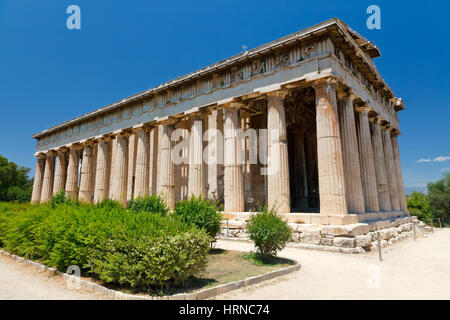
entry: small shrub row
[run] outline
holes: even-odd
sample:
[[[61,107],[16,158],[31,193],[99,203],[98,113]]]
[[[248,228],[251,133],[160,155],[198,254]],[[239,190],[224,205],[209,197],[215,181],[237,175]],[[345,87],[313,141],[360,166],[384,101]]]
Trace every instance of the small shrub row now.
[[[131,288],[161,288],[182,285],[186,279],[201,272],[206,267],[210,238],[206,232],[171,215],[165,216],[160,213],[137,214],[138,210],[127,210],[110,200],[97,205],[87,205],[60,198],[47,205],[28,205],[0,204],[0,245],[10,252],[31,259],[37,259],[64,272],[71,265],[77,265],[86,273],[97,277],[105,282]]]

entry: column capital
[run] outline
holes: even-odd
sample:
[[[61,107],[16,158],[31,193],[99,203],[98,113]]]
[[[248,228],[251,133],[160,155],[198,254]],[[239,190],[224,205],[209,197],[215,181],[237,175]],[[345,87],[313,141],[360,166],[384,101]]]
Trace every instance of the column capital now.
[[[391,127],[390,123],[384,120],[380,120],[379,123],[381,129],[383,130],[390,131]]]
[[[115,137],[124,136],[128,137],[128,136],[132,135],[132,129],[128,128],[126,129],[121,129],[117,130],[112,133]]]
[[[338,91],[337,92],[337,96],[338,100],[349,101],[353,102],[354,100],[358,99],[358,97],[353,91],[349,90],[342,91],[340,90]]]
[[[100,135],[95,137],[95,140],[98,142],[102,142],[100,141],[106,142],[110,142],[114,137],[110,134],[106,134],[104,135]]]
[[[234,101],[224,105],[224,109],[223,107],[224,113],[228,113],[233,111],[237,111],[243,107],[245,105],[241,102]]]
[[[327,86],[331,87],[335,87],[338,82],[339,82],[336,78],[331,76],[331,77],[324,78],[320,79],[317,80],[312,83],[312,86],[315,90],[320,89]]]
[[[81,144],[82,148],[84,148],[88,146],[92,146],[96,144],[97,142],[98,141],[94,138],[90,138],[88,139],[84,139],[79,142]]]
[[[268,92],[265,94],[267,97],[284,100],[286,97],[290,95],[290,92],[286,90],[278,90],[276,91]]]
[[[56,149],[56,151],[58,154],[68,152],[69,150],[69,148],[65,146],[61,146],[63,147],[58,147],[60,148]]]
[[[361,104],[363,105],[359,105],[355,107],[355,111],[363,113],[368,113],[373,109],[367,104]]]
[[[53,150],[48,150],[46,153],[46,155],[47,157],[54,156],[57,154],[56,150],[51,149]]]
[[[83,147],[81,143],[77,142],[76,143],[70,144],[65,145],[65,147],[66,147],[70,150],[75,150],[77,151],[82,149]]]
[[[37,152],[33,155],[37,158],[40,159],[45,159],[46,157],[46,153],[42,152]]]
[[[147,131],[151,129],[154,125],[150,123],[140,123],[134,126],[133,125],[132,131],[136,132],[143,131]]]
[[[179,119],[172,116],[164,116],[166,117],[157,118],[157,120],[158,124],[163,125],[175,125],[180,121]]]

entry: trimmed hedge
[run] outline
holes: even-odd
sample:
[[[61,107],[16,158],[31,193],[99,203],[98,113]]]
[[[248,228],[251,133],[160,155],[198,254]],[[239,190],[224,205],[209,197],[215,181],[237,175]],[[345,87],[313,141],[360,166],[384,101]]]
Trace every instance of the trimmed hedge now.
[[[190,199],[177,202],[174,210],[173,215],[189,225],[194,225],[201,229],[205,230],[211,238],[215,238],[220,231],[221,227],[221,219],[220,208],[218,208],[217,203],[200,197],[191,197]]]
[[[136,213],[157,213],[161,215],[166,215],[169,210],[165,201],[160,197],[156,195],[151,196],[139,197],[130,201],[128,204],[128,208],[132,211]]]
[[[65,272],[69,265],[77,265],[86,273],[97,277],[106,283],[115,284],[131,288],[155,288],[159,289],[182,285],[188,278],[201,272],[206,267],[210,238],[204,231],[187,224],[174,217],[157,214],[137,214],[131,210],[124,209],[109,200],[98,205],[87,205],[75,202],[56,201],[48,205],[30,205],[0,204],[0,245],[10,252],[31,259],[38,259],[48,265]]]

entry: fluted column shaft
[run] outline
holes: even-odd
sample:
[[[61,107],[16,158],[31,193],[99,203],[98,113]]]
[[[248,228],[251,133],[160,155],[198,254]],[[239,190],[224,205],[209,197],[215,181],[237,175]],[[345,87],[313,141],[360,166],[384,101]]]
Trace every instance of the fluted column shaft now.
[[[67,152],[64,150],[59,150],[57,153],[57,158],[55,172],[55,177],[53,187],[53,194],[56,194],[62,191],[64,192],[67,175]]]
[[[208,134],[207,138],[208,142],[207,151],[208,158],[207,159],[207,180],[208,198],[213,199],[223,199],[223,148],[223,110],[221,109],[211,110],[211,113],[208,117]]]
[[[127,182],[127,201],[129,201],[133,198],[135,185],[135,172],[136,164],[137,142],[137,138],[135,133],[129,136],[128,141],[128,170],[127,177],[128,175]]]
[[[149,179],[149,195],[153,195],[157,193],[158,177],[157,173],[158,165],[158,127],[152,127],[149,132]]]
[[[99,203],[107,199],[108,197],[110,185],[110,174],[111,167],[110,154],[111,144],[109,139],[101,138],[98,145],[97,161],[95,177],[94,200],[95,203]]]
[[[342,140],[343,160],[344,168],[347,206],[350,213],[354,213],[356,214],[365,212],[365,207],[361,175],[360,163],[357,137],[353,103],[353,99],[350,97],[345,97],[339,101],[339,110],[341,134]]]
[[[42,188],[41,198],[40,202],[43,203],[50,201],[52,196],[53,188],[54,177],[55,159],[55,154],[57,154],[53,151],[49,151],[46,155],[45,167],[43,183]]]
[[[117,141],[114,153],[114,172],[112,173],[113,179],[112,190],[112,194],[111,198],[125,206],[127,201],[127,193],[128,153],[128,136],[123,134],[119,134],[116,138]]]
[[[148,132],[142,128],[138,128],[136,131],[137,143],[136,161],[135,170],[135,177],[134,198],[145,196],[149,194],[149,148],[150,150],[149,137]]]
[[[110,177],[109,196],[108,194],[109,199],[113,199],[114,197],[114,192],[113,188],[115,173],[116,175],[115,167],[116,157],[115,157],[117,146],[117,139],[116,137],[111,141],[110,160],[110,168],[111,166],[110,173]]]
[[[244,212],[244,197],[243,180],[241,152],[241,139],[239,139],[237,130],[240,128],[239,111],[240,104],[236,103],[231,103],[230,106],[224,109],[224,180],[224,210],[227,212]]]
[[[346,195],[341,140],[339,125],[338,111],[335,86],[329,82],[319,84],[315,86],[316,98],[316,113],[317,135],[318,170],[320,205],[320,213],[330,215],[343,215],[348,214],[346,199]]]
[[[68,164],[66,184],[65,191],[69,195],[71,199],[77,199],[78,187],[78,176],[80,156],[78,147],[71,147],[69,153],[69,159]]]
[[[268,184],[268,205],[270,208],[275,207],[279,213],[285,214],[290,212],[290,195],[289,164],[287,138],[287,132],[284,103],[285,93],[281,92],[277,93],[271,93],[267,95],[268,113],[268,164],[269,170],[267,178]]]
[[[45,155],[41,154],[37,156],[37,162],[35,172],[35,176],[34,178],[32,194],[31,203],[38,203],[40,202],[43,183],[45,167]]]
[[[298,141],[297,142],[297,147],[296,149],[298,158],[300,159],[300,164],[299,173],[298,177],[300,181],[297,181],[297,185],[301,185],[301,201],[300,208],[308,208],[308,190],[307,171],[306,166],[305,143],[305,135],[303,130],[297,137]]]
[[[159,169],[159,177],[160,181],[158,185],[159,188],[158,193],[163,197],[167,204],[170,210],[173,210],[175,206],[175,193],[174,170],[174,164],[172,160],[172,151],[171,136],[174,129],[174,124],[162,124],[159,128],[159,152],[158,156],[160,156]]]
[[[203,166],[203,119],[199,116],[194,116],[191,123],[190,142],[189,158],[189,162],[188,193],[189,196],[200,197],[205,198],[204,175]]]
[[[376,175],[377,184],[378,190],[379,202],[380,210],[387,212],[391,211],[391,206],[389,194],[387,177],[386,170],[386,164],[384,155],[384,151],[381,132],[380,122],[376,121],[371,123],[372,140],[374,155]]]
[[[394,157],[395,161],[396,169],[396,174],[398,187],[398,191],[400,210],[406,213],[408,212],[408,211],[405,192],[403,179],[399,148],[398,139],[397,135],[392,135],[391,140],[392,140]]]
[[[391,138],[391,134],[389,130],[383,128],[382,132],[383,138],[385,158],[388,181],[389,194],[391,202],[391,206],[393,211],[400,211],[400,206],[398,194],[398,186],[394,159],[393,148]]]
[[[82,163],[80,177],[79,201],[87,203],[92,203],[93,190],[94,186],[93,185],[94,174],[93,170],[94,164],[94,150],[92,144],[86,144],[83,149]]]
[[[379,205],[377,185],[373,150],[368,115],[369,110],[366,106],[358,109],[358,132],[359,152],[361,168],[361,173],[364,195],[366,212],[379,212]]]

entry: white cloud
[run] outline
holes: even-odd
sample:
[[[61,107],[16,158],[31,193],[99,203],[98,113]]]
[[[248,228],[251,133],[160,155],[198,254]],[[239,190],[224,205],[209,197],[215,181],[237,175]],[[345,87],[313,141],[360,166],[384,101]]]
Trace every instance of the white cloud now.
[[[442,167],[441,172],[445,172],[450,171],[450,168],[443,168]]]
[[[434,159],[425,159],[423,158],[417,161],[417,163],[421,163],[436,162],[441,162],[450,161],[450,156],[440,156]]]

